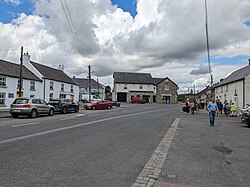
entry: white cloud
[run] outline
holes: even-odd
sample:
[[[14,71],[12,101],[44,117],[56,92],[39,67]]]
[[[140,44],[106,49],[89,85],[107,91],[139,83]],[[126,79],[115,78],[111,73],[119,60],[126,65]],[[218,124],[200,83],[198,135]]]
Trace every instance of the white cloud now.
[[[84,56],[80,55],[66,19],[60,1],[52,0],[35,1],[35,10],[33,15],[20,14],[19,18],[8,24],[0,23],[0,43],[6,44],[0,49],[16,49],[7,51],[0,51],[0,58],[18,62],[20,50],[16,50],[23,44],[25,51],[29,51],[32,60],[56,67],[60,64],[64,64],[68,74],[83,77],[87,77],[87,67],[89,63],[97,73],[103,77],[110,78],[113,71],[151,72],[155,77],[169,77],[178,84],[181,89],[186,89],[189,85],[197,84],[200,88],[209,84],[209,74],[205,74],[207,63],[201,61],[206,55],[206,50],[204,1],[190,0],[137,0],[137,16],[133,19],[130,14],[112,5],[110,0],[71,0],[68,6]],[[243,23],[250,18],[250,1],[246,0],[209,0],[208,5],[210,46],[212,56],[221,57],[232,57],[240,55],[249,56],[250,36],[250,28]],[[215,82],[224,77],[235,68],[239,69],[240,65],[224,65],[213,62],[212,66]],[[203,74],[196,74],[202,69]],[[192,71],[197,73],[192,75]],[[19,1],[11,1],[18,3]]]
[[[17,5],[21,4],[21,1],[19,0],[4,0],[4,2],[9,3],[10,3],[17,6]]]

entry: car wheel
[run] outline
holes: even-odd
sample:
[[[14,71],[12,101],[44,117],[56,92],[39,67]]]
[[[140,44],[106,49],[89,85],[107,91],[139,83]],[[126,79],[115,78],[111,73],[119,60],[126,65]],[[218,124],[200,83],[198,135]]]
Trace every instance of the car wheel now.
[[[32,118],[36,118],[37,116],[38,115],[36,110],[34,108],[31,112],[31,116]]]
[[[51,109],[49,110],[49,114],[47,115],[52,116],[54,115],[54,111],[55,110]]]
[[[110,110],[111,108],[110,104],[108,107],[107,105],[107,109]]]
[[[13,119],[14,118],[18,118],[20,116],[17,114],[12,114]]]
[[[68,108],[64,107],[62,108],[62,112],[60,113],[65,114],[67,113],[67,109]]]
[[[94,106],[93,105],[92,110],[95,110],[97,108]]]
[[[74,111],[76,113],[80,110],[76,107]]]

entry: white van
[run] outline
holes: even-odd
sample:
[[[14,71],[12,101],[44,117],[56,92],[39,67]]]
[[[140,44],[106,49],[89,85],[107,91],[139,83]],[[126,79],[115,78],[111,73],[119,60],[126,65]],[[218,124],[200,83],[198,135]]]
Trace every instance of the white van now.
[[[89,95],[83,95],[82,93],[81,98],[81,102],[89,102]],[[99,101],[103,100],[94,95],[91,95],[91,102],[95,101],[93,102],[98,101]]]

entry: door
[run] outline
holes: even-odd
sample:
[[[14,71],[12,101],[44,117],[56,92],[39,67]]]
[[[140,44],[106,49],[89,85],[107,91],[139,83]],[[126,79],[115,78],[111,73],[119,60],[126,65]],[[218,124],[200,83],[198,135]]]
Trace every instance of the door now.
[[[117,101],[120,102],[127,102],[127,93],[117,93]]]

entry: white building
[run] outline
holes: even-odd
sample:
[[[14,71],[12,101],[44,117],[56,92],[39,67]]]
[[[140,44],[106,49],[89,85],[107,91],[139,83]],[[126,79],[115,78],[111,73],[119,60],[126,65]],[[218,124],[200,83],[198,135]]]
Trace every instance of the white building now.
[[[20,65],[2,60],[0,60],[0,111],[9,109],[11,104],[17,96],[18,98],[19,96],[19,92],[20,70]],[[35,97],[42,98],[42,94],[43,84],[41,79],[40,79],[34,74],[25,67],[23,65],[22,70],[22,89],[21,96],[24,97]]]
[[[60,98],[66,98],[76,102],[79,100],[79,85],[72,79],[66,74],[65,74],[63,70],[63,66],[60,66],[61,69],[57,69],[53,68],[34,62],[30,61],[30,55],[28,54],[24,54],[23,57],[23,63],[25,67],[26,67],[38,77],[43,82],[42,97],[44,100],[48,101],[53,98],[53,99]]]
[[[223,101],[227,100],[230,104],[234,103],[237,107],[239,111],[244,105],[250,103],[250,58],[249,60],[249,65],[240,69],[235,71],[227,77],[224,79],[218,84],[214,86],[215,88],[215,97]]]

